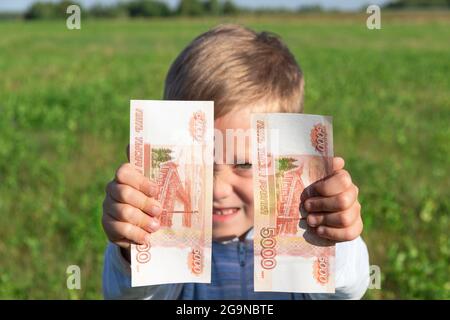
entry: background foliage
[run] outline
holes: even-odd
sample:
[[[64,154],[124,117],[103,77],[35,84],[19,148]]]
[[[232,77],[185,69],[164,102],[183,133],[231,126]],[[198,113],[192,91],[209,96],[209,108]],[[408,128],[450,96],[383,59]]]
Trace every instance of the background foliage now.
[[[368,30],[365,25],[366,14],[306,14],[294,16],[259,16],[228,18],[173,18],[146,20],[82,20],[82,30],[67,30],[64,21],[0,21],[0,298],[101,298],[101,272],[106,241],[100,222],[105,185],[113,176],[115,169],[126,160],[125,151],[129,135],[129,99],[161,99],[165,74],[174,58],[194,37],[221,22],[238,22],[260,30],[270,30],[281,35],[301,64],[306,77],[306,113],[325,114],[334,116],[335,153],[344,157],[355,182],[359,186],[365,224],[364,236],[370,251],[371,263],[381,266],[382,290],[368,290],[365,298],[450,298],[449,262],[450,256],[449,230],[450,106],[450,16],[448,12],[414,12],[382,14],[382,30]],[[66,267],[73,264],[81,266],[82,290],[69,291],[66,287]]]

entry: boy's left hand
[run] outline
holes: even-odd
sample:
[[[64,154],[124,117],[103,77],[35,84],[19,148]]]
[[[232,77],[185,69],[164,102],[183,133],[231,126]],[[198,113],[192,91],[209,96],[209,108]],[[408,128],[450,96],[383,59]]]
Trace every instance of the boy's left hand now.
[[[308,214],[307,217],[307,222],[309,226],[314,228],[319,236],[335,241],[349,241],[358,237],[361,233],[363,229],[363,223],[361,217],[361,206],[357,199],[358,195],[358,189],[352,182],[351,175],[344,169],[344,160],[338,156],[333,159],[333,173],[329,176],[316,182],[305,188],[301,196],[302,205]]]

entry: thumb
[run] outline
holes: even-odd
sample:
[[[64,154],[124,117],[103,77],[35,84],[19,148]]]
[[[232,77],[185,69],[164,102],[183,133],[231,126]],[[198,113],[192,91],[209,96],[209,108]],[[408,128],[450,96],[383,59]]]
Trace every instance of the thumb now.
[[[339,157],[334,157],[332,162],[333,170],[333,171],[337,171],[342,169],[344,168],[345,162],[343,158]]]

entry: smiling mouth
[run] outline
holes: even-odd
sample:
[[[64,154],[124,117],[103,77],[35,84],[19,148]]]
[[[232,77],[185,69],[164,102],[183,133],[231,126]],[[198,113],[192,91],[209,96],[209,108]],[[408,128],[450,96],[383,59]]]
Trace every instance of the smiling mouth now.
[[[224,216],[228,216],[236,214],[239,210],[239,208],[237,207],[232,207],[228,208],[213,208],[213,214],[215,215]]]

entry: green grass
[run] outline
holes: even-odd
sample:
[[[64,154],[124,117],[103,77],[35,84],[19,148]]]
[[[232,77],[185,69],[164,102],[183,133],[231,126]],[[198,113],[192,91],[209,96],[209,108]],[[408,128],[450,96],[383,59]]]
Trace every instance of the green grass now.
[[[67,31],[64,21],[28,22],[0,21],[0,298],[31,298],[84,299],[101,298],[101,275],[106,238],[100,224],[104,188],[119,164],[126,161],[125,152],[129,131],[129,99],[161,99],[165,74],[171,62],[191,39],[220,21],[212,19],[182,19],[122,21],[82,21],[81,31]],[[365,298],[450,298],[449,186],[450,150],[450,13],[411,14],[383,16],[383,30],[375,31],[365,29],[365,15],[308,15],[300,17],[240,17],[238,21],[260,30],[270,30],[282,36],[298,59],[306,76],[306,113],[325,114],[334,116],[335,153],[344,157],[355,182],[359,186],[365,224],[364,238],[369,248],[371,263],[380,266],[382,274],[382,290],[368,290]],[[66,267],[73,264],[81,266],[82,291],[69,291],[66,287]]]

